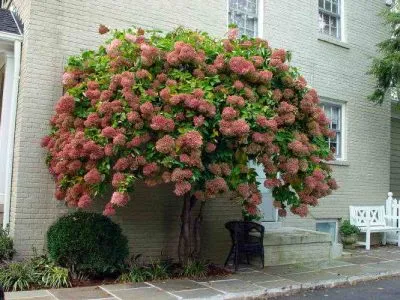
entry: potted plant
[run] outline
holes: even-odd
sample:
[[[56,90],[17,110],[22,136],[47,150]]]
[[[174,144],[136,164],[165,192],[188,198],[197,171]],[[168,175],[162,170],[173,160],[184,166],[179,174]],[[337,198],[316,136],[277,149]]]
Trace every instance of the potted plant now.
[[[349,220],[344,220],[346,221],[343,221],[340,227],[341,241],[342,239],[343,247],[346,249],[354,249],[356,244],[358,240],[358,236],[360,232],[359,228],[356,226],[351,224]]]

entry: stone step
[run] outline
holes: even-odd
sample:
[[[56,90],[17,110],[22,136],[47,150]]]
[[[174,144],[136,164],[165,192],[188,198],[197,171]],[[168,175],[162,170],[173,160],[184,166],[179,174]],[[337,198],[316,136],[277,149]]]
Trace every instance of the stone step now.
[[[288,227],[282,227],[282,228],[266,231],[264,237],[265,266],[292,264],[301,263],[319,260],[329,260],[331,256],[331,248],[332,244],[330,234],[320,232]]]
[[[282,222],[262,222],[261,224],[264,226],[265,230],[265,231],[274,230],[282,228]]]

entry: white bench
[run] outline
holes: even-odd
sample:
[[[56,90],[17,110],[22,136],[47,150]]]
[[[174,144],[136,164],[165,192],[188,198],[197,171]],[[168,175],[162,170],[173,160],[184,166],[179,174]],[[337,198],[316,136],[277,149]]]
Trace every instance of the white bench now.
[[[385,206],[350,206],[350,223],[358,227],[360,231],[366,233],[366,241],[357,243],[361,245],[365,245],[367,250],[370,250],[370,234],[374,232],[383,232],[383,237],[382,244],[385,245],[387,240],[386,239],[386,232],[400,232],[400,228],[388,225],[390,223],[386,220],[399,220],[399,216],[387,216],[385,213]],[[400,248],[400,235],[399,233],[397,243]]]

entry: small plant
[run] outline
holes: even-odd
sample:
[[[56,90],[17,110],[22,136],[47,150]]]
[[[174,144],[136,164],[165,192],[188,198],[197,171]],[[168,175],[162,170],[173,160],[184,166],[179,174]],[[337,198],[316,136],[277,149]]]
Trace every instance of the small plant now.
[[[349,236],[355,234],[359,234],[360,232],[359,228],[356,226],[351,224],[349,220],[344,220],[346,221],[343,221],[340,227],[340,232],[342,236]]]
[[[42,275],[41,277],[41,281],[45,287],[56,288],[66,287],[70,287],[71,285],[70,281],[69,280],[69,272],[67,268],[59,267],[54,265],[50,265],[46,267],[45,271]]]
[[[141,254],[133,256],[128,264],[128,268],[125,272],[121,274],[117,280],[119,282],[141,282],[149,280],[160,280],[169,278],[172,272],[172,266],[170,260],[157,260],[153,261],[149,264],[145,264],[140,262]]]
[[[122,274],[120,276],[117,280],[119,282],[143,282],[149,279],[149,274],[145,266],[133,266],[129,271]]]
[[[27,262],[14,262],[16,263],[11,263],[0,269],[0,281],[4,290],[8,291],[12,291],[25,290],[30,288],[35,282],[34,270],[32,267],[32,265]]]
[[[182,276],[196,278],[198,278],[206,276],[208,267],[208,264],[202,261],[196,260],[190,260],[184,267],[182,272]]]
[[[166,263],[159,261],[153,261],[147,268],[147,273],[150,280],[161,280],[169,278],[170,271],[170,267],[171,266]]]
[[[47,235],[47,244],[50,257],[58,264],[69,269],[73,278],[84,275],[91,276],[99,276],[115,274],[120,271],[128,254],[128,246],[126,237],[122,233],[121,228],[115,223],[108,218],[99,214],[79,211],[61,218],[49,228]]]
[[[15,253],[15,251],[13,247],[13,241],[11,237],[9,235],[9,226],[7,225],[6,229],[1,228],[0,231],[0,262],[1,262],[12,259]]]
[[[44,287],[53,288],[70,287],[71,285],[69,278],[69,269],[61,267],[56,265],[54,261],[44,254],[40,256],[36,256],[31,259],[30,263],[34,271],[35,282]]]

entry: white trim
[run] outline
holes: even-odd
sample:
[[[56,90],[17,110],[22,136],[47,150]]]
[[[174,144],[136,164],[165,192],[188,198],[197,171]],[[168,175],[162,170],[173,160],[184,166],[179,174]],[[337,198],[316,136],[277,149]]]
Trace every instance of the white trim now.
[[[23,39],[23,37],[21,35],[10,33],[0,31],[0,40],[13,41],[22,41]]]
[[[10,124],[9,133],[7,141],[7,163],[5,167],[6,179],[6,186],[4,207],[3,224],[4,229],[9,223],[10,221],[11,194],[12,175],[13,167],[14,142],[16,117],[17,109],[18,93],[20,73],[21,59],[21,52],[22,44],[20,40],[15,40],[14,45],[14,74],[12,91],[10,115]]]
[[[343,42],[346,42],[347,40],[345,28],[345,15],[344,2],[347,0],[340,0],[340,21],[340,38],[339,40]]]
[[[257,6],[258,11],[257,14],[257,28],[257,37],[262,38],[263,38],[264,30],[264,21],[263,23],[264,17],[264,0],[256,0],[258,1]]]

